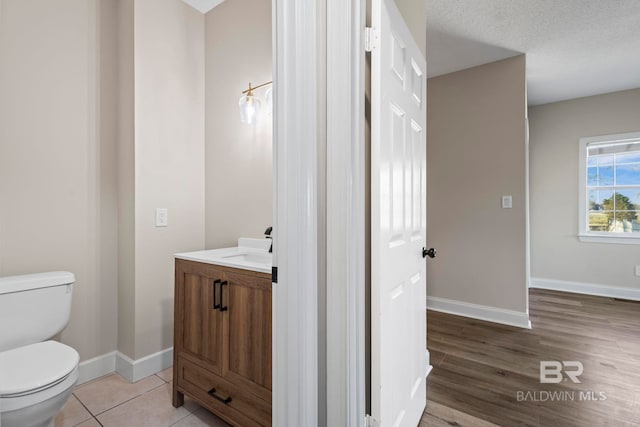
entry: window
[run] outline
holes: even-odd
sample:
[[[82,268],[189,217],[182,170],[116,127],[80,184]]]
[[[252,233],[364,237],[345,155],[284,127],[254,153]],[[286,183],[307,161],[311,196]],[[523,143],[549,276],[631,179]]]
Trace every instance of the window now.
[[[633,243],[640,244],[640,132],[584,138],[580,138],[580,200],[579,238],[583,241],[594,241],[618,243]]]

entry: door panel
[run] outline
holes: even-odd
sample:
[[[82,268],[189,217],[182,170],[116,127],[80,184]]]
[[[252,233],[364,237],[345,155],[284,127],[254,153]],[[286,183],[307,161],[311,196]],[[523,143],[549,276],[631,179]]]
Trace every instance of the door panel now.
[[[223,304],[228,307],[226,320],[227,324],[224,329],[226,335],[223,339],[225,349],[223,353],[229,356],[224,364],[223,376],[243,385],[253,394],[270,401],[272,385],[272,353],[271,349],[272,331],[271,323],[272,319],[271,309],[272,303],[270,280],[248,275],[232,273],[226,273],[225,278],[228,284],[223,291]]]
[[[182,282],[179,286],[179,292],[183,293],[181,299],[183,307],[181,308],[183,325],[182,330],[182,348],[184,352],[204,362],[211,371],[220,374],[221,370],[222,343],[221,338],[222,319],[218,311],[213,308],[214,281],[219,279],[182,270]]]
[[[184,274],[184,283],[183,287],[184,297],[184,323],[183,348],[187,351],[196,355],[204,354],[204,339],[205,317],[201,308],[201,304],[205,297],[205,294],[201,285],[199,276],[190,274]]]
[[[373,0],[372,11],[373,30],[376,38],[372,52],[372,231],[372,415],[383,426],[414,426],[418,424],[426,403],[426,264],[421,254],[426,238],[426,63],[401,16],[393,0]]]

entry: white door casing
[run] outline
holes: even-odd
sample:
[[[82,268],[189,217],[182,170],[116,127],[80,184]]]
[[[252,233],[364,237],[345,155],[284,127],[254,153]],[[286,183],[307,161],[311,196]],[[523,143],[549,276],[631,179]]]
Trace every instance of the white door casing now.
[[[274,156],[274,264],[278,269],[278,283],[273,285],[272,331],[273,335],[273,391],[272,421],[274,426],[318,426],[319,389],[318,341],[318,296],[319,282],[318,251],[324,251],[324,239],[318,237],[319,205],[318,184],[324,180],[326,171],[318,167],[317,149],[321,144],[318,108],[321,96],[318,72],[323,66],[318,40],[324,38],[324,29],[318,22],[322,10],[320,2],[289,0],[273,0],[274,88]]]
[[[426,243],[426,62],[393,0],[372,0],[372,146],[371,150],[372,252],[372,297],[371,364],[372,416],[382,427],[417,426],[426,404],[426,376],[428,363],[426,348],[426,263],[422,256],[422,249]]]

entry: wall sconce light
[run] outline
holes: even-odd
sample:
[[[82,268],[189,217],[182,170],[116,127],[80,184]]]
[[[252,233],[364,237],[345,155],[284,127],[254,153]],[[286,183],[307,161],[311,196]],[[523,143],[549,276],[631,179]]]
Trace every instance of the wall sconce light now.
[[[266,86],[272,84],[272,81],[253,87],[250,82],[247,90],[242,91],[242,95],[239,100],[240,116],[242,123],[255,124],[256,121],[261,110],[262,101],[253,95],[253,91]],[[266,96],[266,101],[269,114],[272,107],[271,102],[271,89],[268,89]]]

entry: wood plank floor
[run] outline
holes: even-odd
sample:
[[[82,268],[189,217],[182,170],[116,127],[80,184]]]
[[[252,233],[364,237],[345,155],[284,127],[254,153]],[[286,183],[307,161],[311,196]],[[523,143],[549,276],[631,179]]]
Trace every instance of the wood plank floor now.
[[[640,426],[640,303],[551,291],[532,289],[530,293],[530,315],[532,330],[526,330],[430,311],[427,315],[428,332],[427,337],[433,369],[428,378],[427,392],[428,402],[421,426],[536,426],[543,427]],[[540,383],[540,361],[580,361],[584,366],[584,372],[579,376],[580,384],[566,378],[559,384]]]

